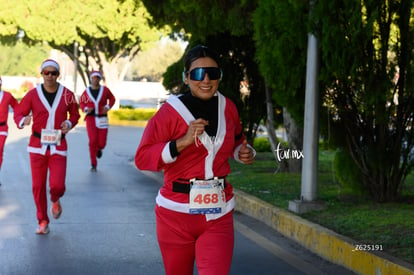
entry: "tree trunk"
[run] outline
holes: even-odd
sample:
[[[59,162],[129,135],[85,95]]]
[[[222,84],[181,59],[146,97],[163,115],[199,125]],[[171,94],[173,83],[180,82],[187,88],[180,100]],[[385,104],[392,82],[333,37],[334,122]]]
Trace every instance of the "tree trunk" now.
[[[266,106],[267,114],[266,127],[267,129],[269,142],[271,146],[272,152],[274,155],[275,159],[278,163],[278,167],[277,171],[286,172],[288,171],[288,168],[287,161],[283,159],[283,160],[280,161],[278,156],[277,153],[279,142],[278,142],[274,126],[274,110],[273,106],[271,93],[271,89],[266,85],[265,87],[266,99]]]
[[[299,154],[292,154],[292,152],[303,152],[303,128],[297,126],[297,125],[286,108],[283,108],[283,115],[284,127],[285,127],[288,140],[288,153],[284,154],[288,157],[288,171],[291,173],[301,173],[302,167],[302,156]]]

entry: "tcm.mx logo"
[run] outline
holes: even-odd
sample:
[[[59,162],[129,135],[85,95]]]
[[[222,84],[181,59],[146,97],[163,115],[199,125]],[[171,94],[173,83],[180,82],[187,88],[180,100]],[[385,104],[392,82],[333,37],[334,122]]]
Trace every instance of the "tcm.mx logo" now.
[[[304,158],[304,155],[302,150],[295,150],[280,148],[280,143],[278,143],[276,151],[276,154],[279,162],[280,162],[285,159],[300,159]]]

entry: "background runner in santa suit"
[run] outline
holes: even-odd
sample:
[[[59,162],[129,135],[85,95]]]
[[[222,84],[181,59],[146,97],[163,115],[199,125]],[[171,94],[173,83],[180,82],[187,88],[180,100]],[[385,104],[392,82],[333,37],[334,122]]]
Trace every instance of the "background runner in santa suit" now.
[[[200,275],[223,275],[229,273],[231,264],[234,242],[233,210],[235,205],[231,184],[224,179],[230,172],[229,158],[233,157],[241,163],[250,164],[254,162],[255,151],[248,145],[244,135],[235,104],[217,91],[222,75],[216,55],[205,46],[196,46],[187,53],[184,59],[183,81],[191,91],[179,96],[171,95],[155,115],[149,120],[136,153],[135,160],[136,166],[141,170],[164,171],[164,183],[156,198],[156,216],[157,236],[165,269],[167,275],[187,275],[193,274],[194,259]],[[190,181],[195,178],[205,181],[195,181],[191,186]],[[224,185],[216,184],[219,179],[224,180]]]
[[[1,170],[3,160],[4,144],[5,146],[6,139],[8,135],[8,125],[7,123],[8,119],[9,109],[10,105],[14,110],[14,108],[18,103],[16,99],[14,98],[12,94],[6,91],[3,91],[2,86],[2,80],[0,75],[0,168]],[[0,185],[1,187],[1,183],[0,181]]]
[[[16,123],[19,128],[29,125],[33,118],[32,130],[32,134],[29,141],[28,150],[30,154],[30,159],[32,178],[32,189],[36,207],[39,227],[35,233],[42,234],[47,234],[49,231],[49,220],[47,212],[47,189],[46,185],[48,172],[49,176],[50,198],[52,202],[51,213],[52,217],[56,219],[60,217],[62,210],[60,199],[64,194],[67,162],[67,144],[65,135],[77,124],[80,117],[79,108],[74,93],[56,81],[60,72],[60,67],[56,61],[48,59],[41,64],[41,72],[43,79],[43,83],[28,91],[14,111],[14,118]]]
[[[108,130],[108,120],[107,113],[115,103],[115,98],[110,89],[105,86],[100,84],[103,75],[98,71],[91,71],[90,77],[91,85],[86,88],[80,98],[80,107],[86,115],[85,120],[86,120],[87,132],[89,140],[89,149],[91,164],[91,171],[96,173],[97,165],[97,158],[102,157],[102,151],[106,146]]]

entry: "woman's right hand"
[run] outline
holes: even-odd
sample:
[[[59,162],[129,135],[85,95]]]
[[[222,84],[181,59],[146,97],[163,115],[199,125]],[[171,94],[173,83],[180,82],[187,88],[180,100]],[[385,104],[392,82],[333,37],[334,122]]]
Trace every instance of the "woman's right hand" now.
[[[203,134],[205,127],[209,124],[208,121],[200,118],[196,120],[195,120],[190,123],[186,133],[183,137],[180,138],[176,140],[177,151],[180,152],[192,144],[196,141],[197,136]]]
[[[24,117],[23,125],[28,126],[26,125],[30,125],[32,116],[31,115],[27,115],[29,116]]]

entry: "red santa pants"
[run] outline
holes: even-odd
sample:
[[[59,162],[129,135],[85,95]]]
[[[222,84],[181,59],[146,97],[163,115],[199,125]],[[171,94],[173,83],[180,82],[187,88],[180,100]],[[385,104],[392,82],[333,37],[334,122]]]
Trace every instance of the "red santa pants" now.
[[[65,186],[66,168],[67,160],[66,156],[55,154],[51,155],[49,149],[45,155],[30,153],[30,158],[32,177],[32,187],[33,195],[37,211],[37,218],[39,223],[43,220],[49,221],[47,210],[47,175],[49,169],[49,179],[50,197],[52,202],[56,202],[59,198],[63,196],[65,191]]]
[[[228,275],[230,270],[234,245],[234,236],[233,211],[216,220],[208,221],[207,222],[204,215],[197,215],[175,212],[157,205],[155,210],[156,218],[157,237],[161,252],[166,273],[166,275],[192,275],[194,267],[194,259],[196,262],[197,270],[199,275]]]
[[[95,117],[89,117],[91,118],[87,118],[87,132],[89,140],[89,149],[91,164],[93,166],[97,166],[97,158],[96,158],[98,150],[102,150],[105,148],[107,139],[108,129],[101,129],[96,127],[95,121]]]
[[[2,166],[3,158],[4,148],[7,136],[5,135],[0,135],[0,170]]]

